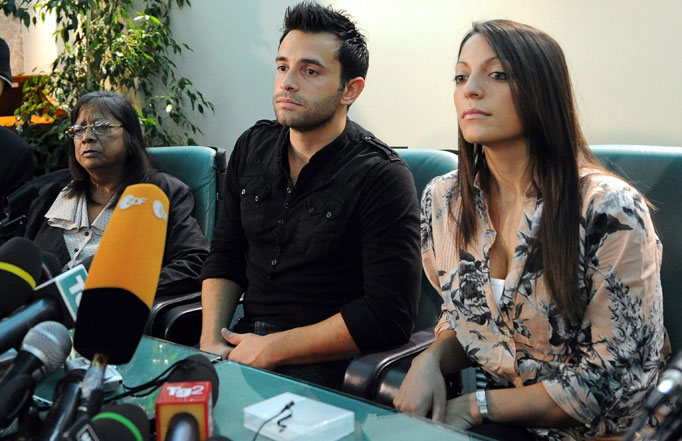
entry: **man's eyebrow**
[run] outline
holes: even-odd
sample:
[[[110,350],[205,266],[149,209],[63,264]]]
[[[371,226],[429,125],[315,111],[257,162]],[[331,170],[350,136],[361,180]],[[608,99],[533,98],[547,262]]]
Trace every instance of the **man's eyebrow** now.
[[[326,67],[320,60],[312,58],[304,58],[300,60],[301,63],[317,65],[323,68],[327,68]],[[287,57],[281,56],[277,56],[275,61],[288,61]]]
[[[301,62],[309,64],[313,64],[321,67],[324,68],[326,67],[322,62],[316,59],[309,58],[305,58],[301,60]]]
[[[498,60],[499,62],[499,57],[495,56],[493,56],[484,61],[483,64],[488,64],[492,62],[493,61]],[[461,64],[465,66],[468,66],[468,63],[464,61],[459,61],[455,64],[459,65]]]

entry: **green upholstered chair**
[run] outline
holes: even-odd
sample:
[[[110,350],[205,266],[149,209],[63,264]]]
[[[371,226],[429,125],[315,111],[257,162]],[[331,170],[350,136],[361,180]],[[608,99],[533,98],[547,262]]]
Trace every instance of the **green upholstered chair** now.
[[[212,236],[219,205],[219,201],[227,165],[226,153],[224,149],[204,146],[172,146],[170,147],[152,147],[147,149],[154,166],[159,170],[172,175],[181,180],[191,188],[195,201],[195,216],[204,234],[210,242]],[[167,331],[170,326],[168,313],[174,308],[196,302],[202,294],[198,291],[163,297],[155,300],[151,310],[147,325],[146,332],[157,337],[170,339]],[[199,329],[194,331],[198,334],[200,330],[200,320]],[[179,343],[188,343],[184,340]]]
[[[407,343],[395,349],[364,355],[353,360],[345,373],[343,391],[363,398],[376,400],[382,404],[391,405],[391,398],[397,391],[413,357],[434,341],[433,328],[439,318],[442,299],[422,272],[421,292],[413,335]],[[424,188],[431,179],[456,169],[458,165],[458,156],[454,153],[443,150],[395,149],[408,165],[413,175],[418,194],[421,198]],[[454,376],[448,380],[459,385],[461,376]],[[456,390],[458,386],[453,385],[451,389]]]
[[[226,170],[227,161],[225,150],[221,148],[198,146],[173,146],[171,147],[152,147],[147,150],[154,164],[160,171],[168,173],[178,178],[191,188],[195,201],[195,217],[209,242],[212,238],[218,206],[218,196],[221,189]]]
[[[591,149],[607,168],[624,177],[649,199],[657,208],[651,215],[663,247],[663,255],[661,273],[661,282],[663,291],[665,324],[671,341],[673,354],[682,349],[682,188],[682,147],[623,145],[592,145]]]
[[[424,188],[434,177],[442,175],[456,169],[458,165],[458,156],[454,153],[445,150],[409,149],[396,149],[396,151],[407,164],[412,172],[417,190],[418,197],[421,198]],[[414,329],[416,331],[431,328],[435,325],[440,314],[442,300],[440,296],[427,279],[424,273],[422,273],[421,294],[419,302],[417,318]]]

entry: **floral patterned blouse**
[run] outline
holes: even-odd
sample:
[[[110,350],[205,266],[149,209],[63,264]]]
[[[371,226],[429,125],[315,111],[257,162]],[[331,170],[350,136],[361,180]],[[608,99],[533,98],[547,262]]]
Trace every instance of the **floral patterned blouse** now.
[[[569,326],[557,312],[544,278],[541,258],[532,258],[529,249],[536,235],[543,206],[542,197],[531,189],[527,193],[514,256],[499,305],[495,302],[490,284],[488,251],[496,238],[482,191],[476,188],[477,235],[465,249],[455,250],[456,227],[455,216],[458,203],[457,171],[435,178],[426,188],[423,195],[421,228],[423,261],[427,277],[444,298],[443,315],[435,330],[453,329],[469,358],[483,369],[491,387],[518,387],[540,382],[555,402],[582,425],[569,429],[531,429],[537,438],[554,440],[577,439],[609,439],[626,430],[640,410],[647,393],[656,383],[665,339],[660,272],[662,246],[655,232],[646,203],[638,192],[622,180],[594,170],[581,168],[583,204],[580,230],[579,293],[585,300],[586,307],[581,324]]]

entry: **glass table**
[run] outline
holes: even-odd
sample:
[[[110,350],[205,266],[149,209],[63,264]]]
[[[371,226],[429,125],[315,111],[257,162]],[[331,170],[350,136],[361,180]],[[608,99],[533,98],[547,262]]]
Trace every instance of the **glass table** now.
[[[219,396],[214,410],[215,434],[225,436],[234,441],[251,441],[255,432],[244,427],[243,408],[285,392],[289,392],[352,411],[355,415],[355,432],[341,439],[345,441],[352,440],[375,441],[386,440],[394,441],[422,439],[431,441],[448,440],[480,440],[484,438],[455,430],[423,418],[407,414],[341,393],[295,380],[267,371],[228,361],[219,361],[215,366],[220,381]],[[127,386],[136,386],[151,380],[176,362],[194,354],[200,353],[217,362],[216,355],[144,335],[131,362],[117,367]],[[36,399],[46,402],[51,402],[54,387],[64,371],[60,369],[41,382],[35,392]],[[136,404],[145,409],[150,418],[154,416],[156,398],[158,394],[157,390],[146,397],[127,397],[124,401]],[[122,387],[114,393],[124,391]],[[78,356],[73,352],[72,357]]]

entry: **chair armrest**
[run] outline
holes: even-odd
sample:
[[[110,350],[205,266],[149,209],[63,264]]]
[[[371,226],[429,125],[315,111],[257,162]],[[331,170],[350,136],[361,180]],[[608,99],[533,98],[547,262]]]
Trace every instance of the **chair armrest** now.
[[[408,342],[402,346],[384,351],[367,354],[356,357],[347,368],[344,378],[343,391],[366,399],[373,400],[387,369],[402,359],[412,358],[425,349],[435,340],[432,329],[413,333]]]
[[[165,326],[162,322],[164,321],[163,317],[171,308],[190,303],[194,303],[201,298],[201,291],[194,291],[196,292],[185,293],[174,295],[170,295],[157,298],[152,305],[145,329],[145,333],[156,337],[163,338],[163,333]]]
[[[417,354],[416,353],[408,357],[399,360],[387,369],[385,374],[379,384],[373,401],[380,404],[391,407],[393,406],[393,400],[397,394],[408,371],[411,366],[412,361]],[[463,392],[462,372],[457,372],[452,374],[445,376],[446,392],[446,399],[450,399],[455,397]]]
[[[202,316],[202,309],[201,302],[194,302],[171,307],[163,315],[157,326],[158,337],[176,343],[192,347],[198,345],[201,336]]]

